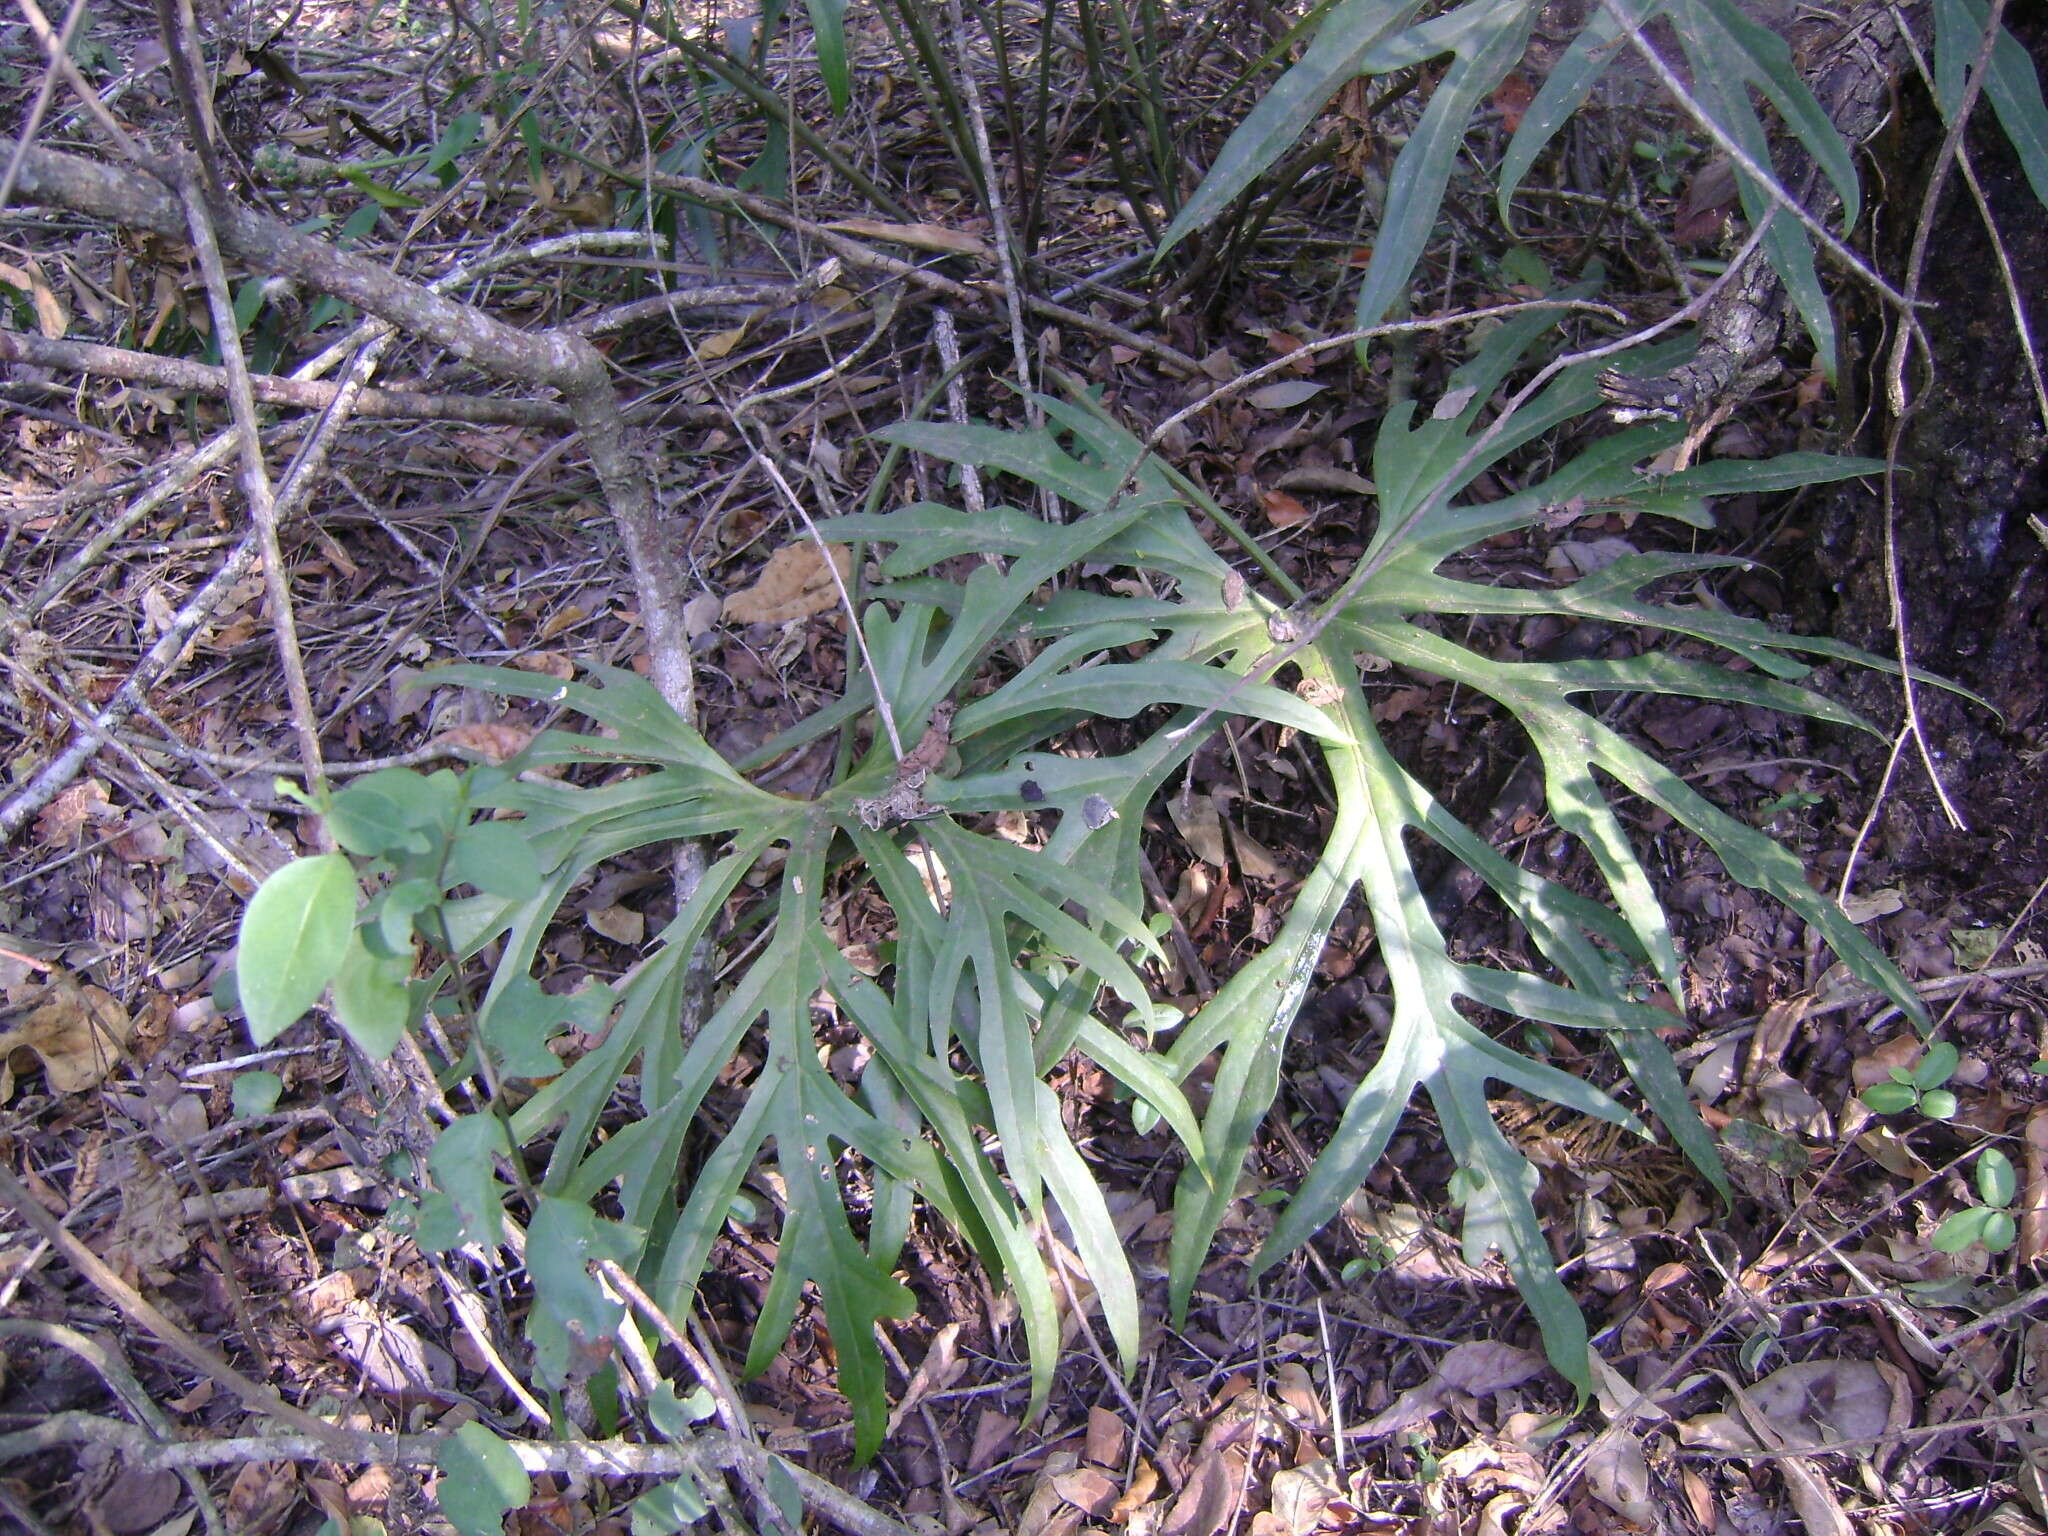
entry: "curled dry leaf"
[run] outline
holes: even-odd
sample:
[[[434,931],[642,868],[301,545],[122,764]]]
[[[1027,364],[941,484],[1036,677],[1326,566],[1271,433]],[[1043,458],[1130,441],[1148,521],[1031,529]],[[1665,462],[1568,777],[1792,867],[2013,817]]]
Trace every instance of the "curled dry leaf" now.
[[[1171,820],[1196,855],[1214,868],[1228,868],[1230,851],[1234,847],[1239,869],[1249,878],[1268,880],[1287,879],[1288,871],[1269,850],[1234,825],[1226,840],[1221,811],[1213,798],[1207,794],[1169,795],[1166,806]]]
[[[838,586],[818,545],[807,540],[782,546],[773,553],[753,586],[727,596],[723,606],[724,618],[733,623],[786,623],[828,610],[838,603]],[[829,545],[830,558],[842,581],[851,575],[851,554],[845,545]]]
[[[1587,1489],[1593,1497],[1636,1526],[1655,1527],[1657,1521],[1647,1462],[1640,1440],[1627,1432],[1611,1429],[1602,1434],[1590,1452],[1584,1468]]]
[[[134,1023],[117,999],[101,988],[59,976],[18,1027],[0,1032],[0,1058],[26,1047],[41,1061],[49,1088],[56,1093],[83,1093],[97,1086],[123,1057]]]

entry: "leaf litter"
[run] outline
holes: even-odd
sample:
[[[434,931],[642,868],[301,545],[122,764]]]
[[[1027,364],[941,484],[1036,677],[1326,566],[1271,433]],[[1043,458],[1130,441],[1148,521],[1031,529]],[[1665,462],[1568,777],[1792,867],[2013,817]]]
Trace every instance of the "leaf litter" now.
[[[1726,1038],[1731,1119],[1771,1131],[1774,1164],[1740,1211],[1687,1222],[1674,1168],[1633,1169],[1547,1130],[1515,1132],[1541,1152],[1552,1220],[1596,1199],[1619,1242],[1646,1258],[1618,1293],[1580,1292],[1612,1325],[1629,1380],[1691,1382],[1689,1399],[1615,1402],[1630,1427],[1587,1461],[1577,1529],[1640,1526],[1674,1487],[1702,1527],[1760,1528],[1781,1485],[1761,1470],[1762,1494],[1726,1478],[1727,1460],[1779,1440],[1788,1501],[1813,1530],[1876,1518],[1829,1445],[1943,1423],[1901,1412],[1895,1376],[1944,1371],[1847,1274],[1868,1276],[1931,1337],[2017,1300],[2012,1273],[1929,1246],[1933,1224],[1964,1196],[1943,1176],[1960,1152],[1996,1140],[2024,1143],[2027,1263],[2044,1251],[2043,1109],[2015,1092],[2007,1068],[2038,1053],[2039,996],[2030,977],[1974,985],[1955,1022],[1968,1043],[1958,1120],[1938,1127],[1860,1115],[1853,1093],[1920,1051],[1912,1032],[1804,1013],[1759,1057],[1736,1037],[1816,979],[1800,974],[1801,932],[1732,885],[1699,849],[1674,841],[1670,880],[1695,892],[1688,979],[1710,1052]],[[1253,1296],[1222,1254],[1180,1339],[1146,1302],[1155,1376],[1133,1379],[1131,1405],[1075,1373],[1044,1422],[1021,1424],[1002,1385],[1011,1314],[928,1235],[914,1246],[919,1285],[944,1299],[937,1332],[906,1330],[901,1435],[921,1436],[930,1478],[901,1477],[901,1507],[920,1514],[938,1476],[973,1477],[954,1514],[992,1530],[1124,1529],[1150,1536],[1512,1526],[1568,1443],[1553,1431],[1572,1403],[1546,1375],[1500,1267],[1460,1261],[1448,1164],[1428,1113],[1420,1111],[1313,1260]],[[51,1171],[41,1186],[58,1207],[103,1086],[151,1062],[207,1067],[245,1048],[211,1001],[225,866],[124,819],[150,807],[113,774],[67,789],[38,818],[34,868],[0,921],[61,949],[67,969],[38,1001],[9,986],[4,1102],[37,1116],[4,1132]],[[233,1230],[236,1271],[280,1288],[319,1284],[372,1255],[380,1289],[306,1325],[311,1383],[395,1400],[447,1381],[493,1393],[486,1363],[426,1337],[460,1338],[418,1253],[384,1250],[376,1209],[332,1200]],[[741,550],[789,534],[773,507],[741,496],[711,521],[711,562],[729,591],[719,628],[700,604],[690,628],[725,671],[707,687],[707,726],[790,722],[799,693],[828,692],[843,678],[814,621],[840,602],[815,544],[789,537],[760,569]],[[1228,487],[1267,457],[1243,501],[1297,540],[1302,573],[1337,578],[1363,553],[1352,499],[1372,490],[1348,445],[1367,410],[1335,382],[1297,379],[1195,422],[1178,464]],[[307,830],[269,789],[289,750],[264,656],[262,590],[250,582],[200,637],[193,689],[162,707],[213,759],[178,759],[193,788],[233,807],[209,814],[225,845],[260,868]],[[562,588],[587,549],[579,531],[524,508],[491,535],[469,596],[482,611],[441,604],[423,631],[419,661],[550,644],[561,657],[633,646],[629,617]],[[419,572],[366,524],[341,560],[295,548],[333,703],[373,658],[364,645],[419,596]],[[1231,767],[1251,793],[1193,795],[1214,814],[1173,830],[1202,864],[1278,884],[1307,836],[1269,808],[1302,803],[1300,770],[1269,736]],[[1480,809],[1515,745],[1444,681],[1397,667],[1375,681],[1375,717],[1408,728],[1396,747]],[[142,1153],[99,1190],[73,1179],[82,1226],[144,1278],[187,1254],[179,1160]],[[528,451],[520,434],[459,433],[415,443],[406,466],[375,444],[345,466],[412,530],[435,532],[439,480],[488,488]],[[1870,878],[1851,913],[1917,953],[1932,978],[1990,955],[1970,923],[2008,918],[1921,871]],[[1109,1084],[1079,1072],[1057,1080],[1065,1111],[1128,1185],[1131,1248],[1155,1274],[1165,1259],[1156,1143],[1134,1133]],[[532,738],[524,721],[464,719],[477,703],[441,690],[418,733],[383,700],[351,706],[335,729],[351,757],[434,744],[473,760],[504,761]],[[1311,1061],[1289,1061],[1289,1112],[1304,1128],[1334,1112],[1330,1080],[1364,1076],[1382,981],[1368,934],[1354,933],[1341,959],[1359,974],[1358,1001],[1320,1028]],[[783,1445],[827,1444],[844,1408],[832,1387],[830,1329],[808,1316],[803,1345],[749,1388]],[[342,1150],[318,1130],[271,1122],[259,1163],[220,1092],[203,1104],[208,1178],[250,1181],[334,1164]],[[551,989],[622,972],[663,913],[607,903],[544,949]],[[1708,708],[1645,719],[1650,737],[1683,753],[1733,737],[1751,759],[1832,754],[1793,728]],[[1593,512],[1568,541],[1503,544],[1474,558],[1508,574],[1598,570],[1634,551],[1638,531]],[[704,1313],[713,1333],[737,1335],[774,1237],[736,1221]],[[1134,353],[1106,348],[1090,364],[1134,414],[1157,419],[1184,399]],[[2041,1378],[2003,1328],[1976,1334],[1971,1370],[2024,1413]],[[331,1053],[297,1045],[281,1066],[289,1107],[342,1103],[351,1089]],[[982,240],[946,221],[846,220],[842,229],[926,251],[977,256]],[[1238,891],[1210,915],[1201,959],[1223,967],[1273,910]],[[286,1464],[232,1479],[250,1524],[277,1518],[299,1486]],[[218,536],[217,486],[147,529],[165,546]],[[117,409],[131,445],[162,453],[178,416],[137,392]],[[81,653],[124,633],[101,594],[81,594],[62,631]],[[1769,786],[1720,778],[1745,814],[1829,782],[1793,766]],[[1450,904],[1458,940],[1474,953],[1512,940],[1482,899]],[[119,821],[135,889],[164,923],[143,926],[94,844]],[[171,973],[179,1027],[131,1049],[150,989]],[[218,1299],[187,1274],[158,1283],[218,1336],[230,1330]],[[38,327],[72,324],[41,268],[22,267]],[[1297,298],[1269,291],[1243,319],[1312,330]],[[134,1488],[100,1505],[115,1529],[164,1517]],[[1511,833],[1532,859],[1572,857],[1539,816]],[[1252,1182],[1278,1190],[1301,1171],[1277,1135]],[[1175,339],[1231,378],[1242,365],[1190,327]],[[1817,851],[1841,853],[1852,830],[1819,816],[1803,824]],[[1995,1411],[2001,1399],[1949,1382],[1951,1417]],[[1905,1497],[1958,1486],[1956,1467],[1928,1460]],[[1729,1364],[1762,1337],[1756,1372],[1709,1375],[1689,1355]],[[1247,1253],[1270,1218],[1252,1204],[1226,1237]],[[47,468],[53,437],[22,436],[13,453]],[[369,1495],[338,1488],[315,1502],[367,1515]],[[1536,642],[1504,623],[1487,629],[1505,655]],[[1252,413],[1301,413],[1264,444]],[[785,628],[765,653],[733,626]],[[1738,1261],[1724,1266],[1705,1226],[1725,1228]],[[738,332],[720,363],[744,360],[755,336]],[[187,300],[161,298],[165,325]]]

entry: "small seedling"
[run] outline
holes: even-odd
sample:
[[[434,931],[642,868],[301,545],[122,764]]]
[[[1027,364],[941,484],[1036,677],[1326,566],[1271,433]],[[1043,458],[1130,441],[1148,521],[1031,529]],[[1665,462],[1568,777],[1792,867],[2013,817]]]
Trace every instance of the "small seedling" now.
[[[1874,1084],[1860,1094],[1864,1103],[1877,1114],[1893,1114],[1915,1109],[1928,1118],[1946,1121],[1958,1112],[1957,1096],[1945,1086],[1961,1061],[1957,1048],[1949,1042],[1939,1041],[1930,1046],[1913,1068],[1891,1068],[1888,1081]]]
[[[1952,1213],[1936,1228],[1931,1245],[1944,1253],[1959,1253],[1977,1244],[1993,1254],[2011,1247],[2017,1235],[2017,1223],[2009,1208],[2017,1193],[2017,1174],[2007,1154],[1988,1146],[1978,1154],[1974,1180],[1978,1196],[1984,1203]]]

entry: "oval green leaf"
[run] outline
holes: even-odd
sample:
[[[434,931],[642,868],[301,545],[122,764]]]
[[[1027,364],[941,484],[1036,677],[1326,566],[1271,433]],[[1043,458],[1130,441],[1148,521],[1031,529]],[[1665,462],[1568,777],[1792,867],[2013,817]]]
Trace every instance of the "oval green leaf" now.
[[[2017,1178],[2013,1164],[2006,1154],[1995,1148],[1987,1148],[1980,1154],[1976,1170],[1976,1184],[1980,1196],[1987,1205],[1998,1207],[2009,1206],[2017,1191]]]
[[[371,1059],[387,1059],[401,1038],[408,1016],[408,977],[411,958],[393,959],[373,955],[353,932],[334,982],[334,1004],[337,1018],[353,1042]]]
[[[437,1458],[442,1473],[436,1492],[443,1513],[463,1536],[501,1536],[505,1513],[524,1506],[531,1498],[531,1481],[514,1452],[481,1423],[473,1421],[461,1425],[442,1445]]]
[[[268,1044],[315,1004],[340,967],[347,950],[356,909],[356,881],[350,862],[340,854],[324,854],[291,863],[268,878],[247,907],[241,923],[236,967],[240,999],[253,1042]]]

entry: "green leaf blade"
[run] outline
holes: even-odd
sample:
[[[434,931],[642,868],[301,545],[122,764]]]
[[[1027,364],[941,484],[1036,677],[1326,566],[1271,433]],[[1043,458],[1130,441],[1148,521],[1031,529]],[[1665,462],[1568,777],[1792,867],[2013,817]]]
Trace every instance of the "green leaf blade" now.
[[[293,861],[267,879],[246,908],[240,927],[237,967],[240,998],[253,1041],[260,1047],[271,1042],[316,1003],[343,964],[353,932],[357,890],[354,870],[341,854],[325,854]]]

